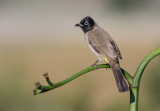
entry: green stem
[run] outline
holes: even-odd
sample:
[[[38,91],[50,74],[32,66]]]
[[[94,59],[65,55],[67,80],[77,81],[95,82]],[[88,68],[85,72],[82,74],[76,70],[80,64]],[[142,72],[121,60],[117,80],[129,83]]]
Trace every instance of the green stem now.
[[[158,48],[154,50],[147,55],[142,61],[137,69],[137,70],[133,78],[133,82],[134,81],[136,86],[139,86],[140,85],[140,81],[143,73],[144,71],[144,70],[148,64],[152,59],[160,54],[160,48]]]
[[[130,111],[138,111],[138,103],[139,91],[139,87],[130,87]]]
[[[137,69],[137,70],[134,76],[133,77],[133,84],[134,86],[130,88],[130,111],[138,111],[138,102],[139,90],[141,78],[145,69],[148,64],[152,59],[160,54],[160,48],[157,48],[157,49],[149,53],[142,61]]]
[[[53,85],[52,85],[48,76],[48,74],[44,76],[46,80],[49,85],[50,86],[44,86],[42,85],[38,82],[36,85],[36,89],[34,89],[33,94],[35,95],[49,91],[53,89],[57,88],[66,84],[74,79],[75,79],[80,76],[86,73],[91,71],[96,70],[96,67],[92,66],[94,67],[90,67],[83,70],[77,73],[66,79],[62,81],[57,83],[53,83]],[[122,72],[127,79],[128,80],[129,80],[131,84],[132,82],[132,76],[123,69],[121,69]],[[99,68],[97,69],[105,68],[109,68],[111,67],[107,64],[100,64],[96,66]]]

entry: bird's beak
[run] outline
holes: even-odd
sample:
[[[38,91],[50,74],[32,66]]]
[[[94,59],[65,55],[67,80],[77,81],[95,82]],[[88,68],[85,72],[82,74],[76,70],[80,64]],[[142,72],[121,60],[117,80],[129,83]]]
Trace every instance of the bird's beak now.
[[[83,25],[79,23],[78,22],[75,26],[78,27],[76,26],[81,27],[83,26]]]

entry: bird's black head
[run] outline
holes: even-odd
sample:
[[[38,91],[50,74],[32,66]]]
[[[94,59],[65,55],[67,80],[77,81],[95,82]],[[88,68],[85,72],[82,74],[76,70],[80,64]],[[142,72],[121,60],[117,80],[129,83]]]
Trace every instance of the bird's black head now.
[[[82,27],[81,28],[83,31],[85,33],[93,29],[93,28],[95,24],[94,20],[90,17],[88,16],[84,18],[80,21],[81,22],[75,25],[76,26]]]

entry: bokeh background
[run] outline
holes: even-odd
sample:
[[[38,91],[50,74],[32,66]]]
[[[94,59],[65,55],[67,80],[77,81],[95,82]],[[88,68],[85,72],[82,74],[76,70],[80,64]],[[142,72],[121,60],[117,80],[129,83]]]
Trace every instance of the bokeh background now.
[[[47,84],[41,74],[48,72],[51,78],[55,83],[65,79],[75,73],[91,65],[96,59],[96,58],[89,49],[85,42],[83,33],[79,28],[75,28],[74,25],[80,21],[84,17],[89,15],[102,27],[109,32],[109,33],[118,45],[121,51],[123,58],[121,62],[121,66],[133,75],[142,59],[152,50],[160,46],[160,0],[0,0],[0,111],[63,111],[125,111],[129,110],[129,93],[119,93],[116,87],[112,71],[103,69],[91,72],[78,78],[64,86],[46,93],[35,96],[31,95],[34,88],[34,82],[39,81],[43,84]],[[139,107],[140,111],[160,111],[160,68],[160,59],[158,56],[149,64],[144,72],[141,83]]]

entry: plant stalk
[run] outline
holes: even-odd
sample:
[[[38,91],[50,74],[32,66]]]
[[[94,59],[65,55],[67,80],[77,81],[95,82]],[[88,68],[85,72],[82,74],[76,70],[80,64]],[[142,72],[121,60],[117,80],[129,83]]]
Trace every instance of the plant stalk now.
[[[130,87],[130,111],[138,111],[138,103],[139,91],[139,87]]]

